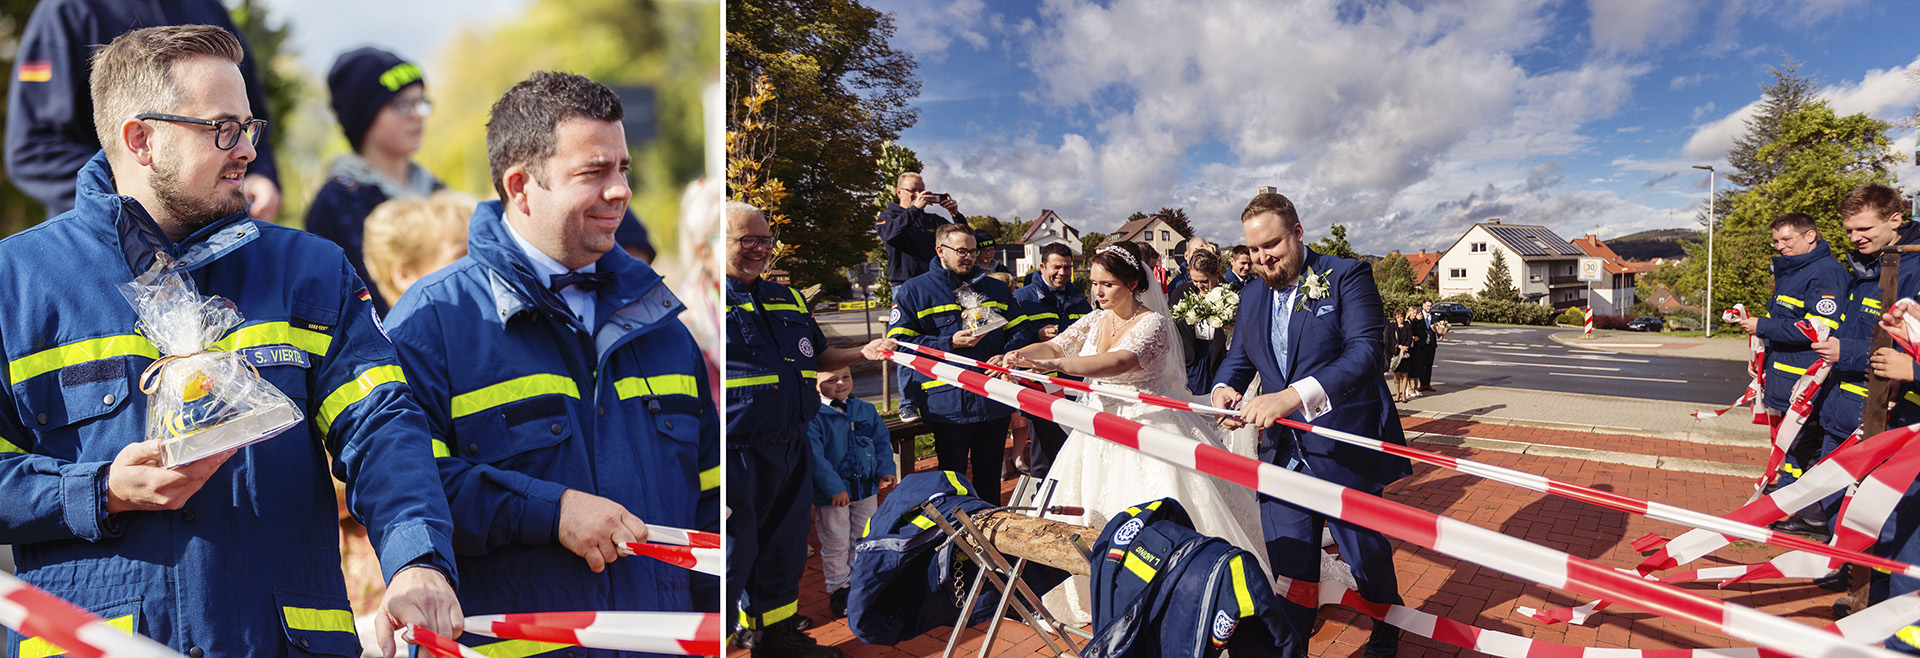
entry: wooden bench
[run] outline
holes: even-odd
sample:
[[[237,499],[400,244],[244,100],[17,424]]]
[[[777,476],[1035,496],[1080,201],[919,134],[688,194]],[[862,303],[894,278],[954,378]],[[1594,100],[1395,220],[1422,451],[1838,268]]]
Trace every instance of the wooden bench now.
[[[904,422],[895,417],[886,421],[898,473],[902,478],[915,472],[917,458],[915,450],[915,440],[919,435],[931,433],[931,426],[923,421]]]

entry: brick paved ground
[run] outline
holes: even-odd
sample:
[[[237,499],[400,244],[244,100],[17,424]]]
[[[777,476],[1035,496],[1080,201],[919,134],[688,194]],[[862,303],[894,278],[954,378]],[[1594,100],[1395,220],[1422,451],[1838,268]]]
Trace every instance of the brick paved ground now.
[[[1595,616],[1588,626],[1543,626],[1513,611],[1516,606],[1555,608],[1577,605],[1591,599],[1555,591],[1395,540],[1400,587],[1408,606],[1484,628],[1571,645],[1619,648],[1704,648],[1744,646],[1710,630],[1617,606]],[[1672,537],[1678,527],[1417,464],[1413,476],[1390,487],[1385,494],[1392,500],[1532,541],[1613,567],[1631,568],[1643,559],[1628,544],[1650,531]],[[1736,508],[1748,496],[1750,482],[1731,477],[1641,469],[1617,464],[1430,445],[1421,446],[1438,453],[1473,459],[1619,493],[1721,515]],[[1763,462],[1763,449],[1695,444],[1631,436],[1562,431],[1435,419],[1405,418],[1407,431],[1591,448],[1622,452],[1740,463]],[[1829,624],[1828,609],[1837,596],[1803,581],[1769,580],[1717,588],[1712,584],[1682,585],[1691,591],[1740,603],[1811,625]],[[801,612],[817,621],[814,637],[855,657],[939,656],[951,629],[944,629],[893,647],[867,646],[852,636],[844,622],[829,613],[816,557],[801,585]],[[1346,608],[1323,608],[1322,623],[1309,645],[1314,656],[1359,657],[1373,622]],[[995,656],[1045,656],[1044,645],[1026,626],[1009,621],[1002,625]],[[1783,551],[1739,542],[1693,565],[1699,567],[1761,562]],[[1401,658],[1479,654],[1409,635],[1403,638]],[[971,657],[978,650],[985,625],[963,632],[960,653]],[[1007,481],[1002,488],[1010,494],[1014,481]],[[923,460],[919,468],[932,468],[931,460]]]

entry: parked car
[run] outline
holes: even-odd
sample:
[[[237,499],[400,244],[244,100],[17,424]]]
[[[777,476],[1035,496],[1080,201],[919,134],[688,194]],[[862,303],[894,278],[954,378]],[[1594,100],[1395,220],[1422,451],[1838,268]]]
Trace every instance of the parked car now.
[[[1471,325],[1473,318],[1473,311],[1463,304],[1451,302],[1438,302],[1433,305],[1432,311],[1436,317],[1454,325]]]
[[[813,304],[812,307],[813,311],[818,312],[838,311],[838,302],[830,301],[821,301]]]
[[[1634,319],[1627,324],[1627,329],[1631,331],[1654,332],[1659,332],[1663,330],[1665,322],[1659,318],[1647,316],[1642,316]]]

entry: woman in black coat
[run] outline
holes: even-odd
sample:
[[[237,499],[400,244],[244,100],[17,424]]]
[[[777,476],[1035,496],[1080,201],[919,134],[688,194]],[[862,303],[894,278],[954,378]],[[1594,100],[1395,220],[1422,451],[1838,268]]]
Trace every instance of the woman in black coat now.
[[[1195,395],[1208,395],[1212,387],[1212,381],[1226,355],[1229,342],[1225,328],[1216,329],[1212,339],[1199,338],[1194,326],[1175,319],[1173,325],[1184,349],[1188,390]],[[1203,248],[1188,257],[1188,279],[1172,290],[1171,303],[1176,306],[1189,295],[1202,295],[1216,286],[1222,285],[1221,262],[1217,252]]]

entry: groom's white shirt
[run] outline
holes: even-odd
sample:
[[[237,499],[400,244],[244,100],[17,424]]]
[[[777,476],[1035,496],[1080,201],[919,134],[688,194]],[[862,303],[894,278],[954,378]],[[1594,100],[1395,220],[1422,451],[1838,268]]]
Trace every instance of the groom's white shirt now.
[[[1295,390],[1301,399],[1301,412],[1304,420],[1310,422],[1319,416],[1332,411],[1332,406],[1322,386],[1315,377],[1309,376],[1293,382],[1289,387]],[[1285,300],[1278,299],[1278,291],[1273,292],[1275,297],[1272,308],[1290,308],[1299,292],[1299,287],[1295,286],[1290,289]],[[1225,388],[1226,384],[1215,384],[1214,389]],[[1270,318],[1270,322],[1278,322],[1279,318]],[[1271,352],[1272,346],[1268,345],[1267,349]]]

